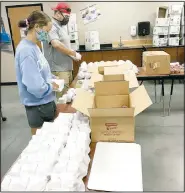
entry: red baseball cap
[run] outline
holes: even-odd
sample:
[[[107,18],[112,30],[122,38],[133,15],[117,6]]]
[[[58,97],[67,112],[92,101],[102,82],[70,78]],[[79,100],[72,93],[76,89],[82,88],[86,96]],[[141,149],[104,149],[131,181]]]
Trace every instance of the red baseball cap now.
[[[63,12],[64,13],[70,14],[71,12],[70,6],[66,3],[62,2],[60,3],[58,3],[56,7],[52,8],[52,10],[59,11]]]

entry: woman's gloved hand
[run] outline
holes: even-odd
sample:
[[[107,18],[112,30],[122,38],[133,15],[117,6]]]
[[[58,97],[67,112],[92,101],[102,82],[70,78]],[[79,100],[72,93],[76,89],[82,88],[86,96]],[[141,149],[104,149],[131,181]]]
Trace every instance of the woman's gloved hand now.
[[[54,91],[58,90],[59,89],[59,85],[54,82],[50,83],[52,84],[52,87]]]

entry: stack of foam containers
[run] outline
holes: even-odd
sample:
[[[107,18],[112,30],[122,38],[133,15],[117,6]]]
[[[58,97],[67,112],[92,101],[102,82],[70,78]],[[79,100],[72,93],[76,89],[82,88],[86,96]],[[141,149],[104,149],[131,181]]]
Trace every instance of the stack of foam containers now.
[[[63,95],[63,96],[58,99],[58,103],[62,104],[71,103],[74,99],[76,96],[76,89],[75,88],[71,88],[69,89],[68,89],[67,93]]]
[[[90,150],[89,148],[90,140],[89,136],[90,130],[89,125],[88,118],[77,112],[76,114],[70,113],[60,113],[56,120],[52,123],[44,123],[43,127],[39,130],[37,130],[36,135],[34,135],[28,145],[23,151],[18,159],[5,176],[1,184],[2,191],[45,191],[51,189],[63,191],[65,190],[78,191],[84,191],[84,185],[82,179],[87,173],[88,164],[90,160],[88,154]],[[76,138],[76,144],[79,143],[75,151],[79,153],[73,155],[74,151],[71,148],[70,143]],[[79,162],[69,164],[69,158],[75,160],[80,160]],[[57,170],[57,174],[54,173],[58,163],[59,167]],[[85,166],[83,165],[81,166],[81,159],[85,162]],[[62,181],[60,183],[55,179],[59,177]],[[49,189],[47,185],[52,182],[54,182]],[[81,167],[80,171],[75,171],[74,168],[79,168]],[[61,170],[62,167],[69,170]],[[69,140],[69,146],[68,143],[68,138]],[[71,173],[68,171],[73,171]],[[71,137],[73,140],[70,140]]]
[[[70,38],[71,46],[72,49],[75,50],[79,50],[79,42],[78,29],[76,15],[76,13],[71,13],[68,25],[68,30]]]
[[[170,23],[168,16],[168,8],[166,7],[158,7],[157,12],[157,16],[155,21],[155,25],[153,29],[153,45],[158,47],[163,46],[167,46],[168,39],[169,25],[169,21]],[[162,9],[164,13],[165,11],[165,14],[163,15],[160,14],[160,10]]]
[[[174,4],[170,6],[169,7],[169,13],[170,23],[169,30],[168,45],[173,46],[178,46],[180,42],[180,33],[181,25],[180,27],[181,22],[181,18],[183,6],[180,4]]]
[[[86,62],[82,62],[79,68],[78,75],[77,73],[78,80],[89,79],[91,78],[91,75],[88,71],[88,66]]]
[[[86,117],[79,112],[78,111],[75,115],[74,113],[74,118],[72,122],[72,127],[70,131],[67,143],[65,149],[60,154],[51,174],[51,178],[46,187],[47,192],[48,191],[85,191],[85,186],[83,182],[83,178],[87,175],[89,162],[90,162],[89,154],[90,150],[89,146],[90,142],[90,133],[89,122],[88,117]]]

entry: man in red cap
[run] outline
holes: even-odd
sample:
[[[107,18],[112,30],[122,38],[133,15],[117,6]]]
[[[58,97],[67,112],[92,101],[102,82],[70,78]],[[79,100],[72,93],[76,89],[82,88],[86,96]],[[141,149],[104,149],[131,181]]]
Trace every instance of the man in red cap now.
[[[81,55],[78,53],[72,50],[70,44],[70,39],[67,28],[67,24],[68,24],[71,11],[70,6],[67,4],[63,2],[59,3],[58,3],[56,7],[52,8],[53,11],[54,9],[54,14],[52,22],[53,26],[51,30],[48,35],[49,43],[44,43],[44,54],[50,65],[51,69],[52,72],[61,79],[65,79],[65,84],[69,87],[70,83],[72,82],[73,60],[77,60],[77,61],[81,60]],[[66,92],[65,88],[61,93],[57,93],[57,98],[59,98]]]

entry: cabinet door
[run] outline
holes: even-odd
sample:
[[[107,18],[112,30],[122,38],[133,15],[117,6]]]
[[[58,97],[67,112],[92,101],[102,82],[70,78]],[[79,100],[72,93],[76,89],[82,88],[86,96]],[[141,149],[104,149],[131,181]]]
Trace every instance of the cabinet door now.
[[[98,62],[102,61],[102,52],[100,51],[94,51],[92,52],[86,52],[86,61],[87,63],[92,62]]]
[[[185,59],[185,57],[184,53],[185,55],[184,51],[184,47],[180,47],[179,46],[178,51],[177,61],[181,63],[180,64],[184,63]]]
[[[102,60],[105,61],[110,61],[119,60],[119,51],[102,51]]]
[[[10,28],[10,29],[12,40],[14,52],[15,54],[15,50],[21,39],[20,29],[17,24],[21,20],[23,20],[29,16],[32,12],[36,10],[43,11],[43,9],[42,4],[30,4],[28,5],[6,6],[7,15]],[[41,45],[40,42],[38,42],[38,45],[41,49]]]
[[[131,49],[129,50],[122,50],[118,51],[119,53],[119,60],[125,60],[123,61],[129,60],[134,64],[139,67],[143,66],[141,65],[142,53],[141,49]]]
[[[178,53],[178,48],[176,47],[172,48],[164,48],[163,50],[170,55],[171,62],[175,62],[178,61],[177,55]]]

